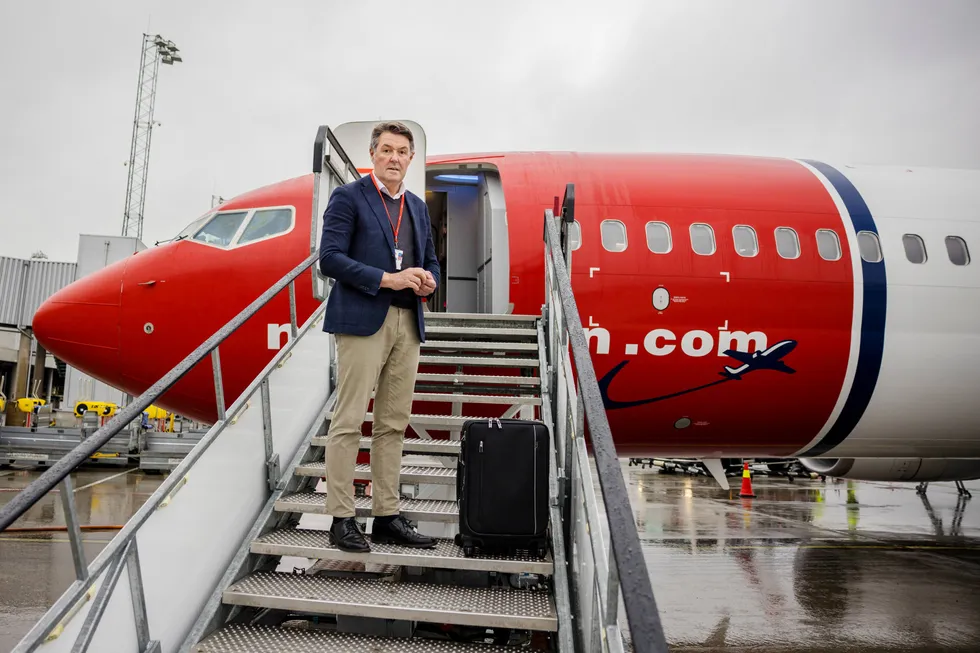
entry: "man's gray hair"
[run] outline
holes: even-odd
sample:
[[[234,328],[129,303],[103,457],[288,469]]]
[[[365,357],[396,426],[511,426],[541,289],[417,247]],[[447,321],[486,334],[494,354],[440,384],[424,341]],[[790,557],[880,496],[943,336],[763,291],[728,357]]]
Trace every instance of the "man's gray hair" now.
[[[376,152],[381,134],[387,132],[404,136],[408,138],[410,145],[410,151],[414,154],[414,138],[412,132],[404,123],[394,121],[380,123],[374,127],[371,137],[370,149]]]

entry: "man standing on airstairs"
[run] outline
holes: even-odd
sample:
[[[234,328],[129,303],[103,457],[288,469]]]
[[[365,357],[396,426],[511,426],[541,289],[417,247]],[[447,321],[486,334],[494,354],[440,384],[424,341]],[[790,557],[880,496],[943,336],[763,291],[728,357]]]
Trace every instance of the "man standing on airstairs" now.
[[[430,217],[425,202],[405,188],[404,178],[414,155],[414,138],[408,127],[398,121],[378,124],[371,135],[370,153],[374,168],[371,174],[333,190],[324,214],[319,263],[321,273],[336,280],[328,299],[323,330],[335,334],[337,349],[338,393],[325,448],[327,493],[326,507],[333,520],[330,532],[335,545],[344,551],[365,552],[371,550],[354,517],[353,477],[361,432],[372,391],[376,388],[371,455],[373,541],[425,548],[434,547],[434,540],[418,533],[399,512],[400,471],[404,433],[409,421],[420,352],[425,336],[421,297],[431,295],[441,274],[432,238]]]

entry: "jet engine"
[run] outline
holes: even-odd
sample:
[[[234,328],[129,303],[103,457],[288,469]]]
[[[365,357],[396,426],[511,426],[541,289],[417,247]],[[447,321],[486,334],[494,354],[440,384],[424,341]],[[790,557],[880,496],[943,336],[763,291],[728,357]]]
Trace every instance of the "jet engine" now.
[[[966,481],[980,478],[980,459],[904,458],[801,458],[800,463],[809,471],[826,476],[858,480],[879,481],[918,481],[923,482]]]

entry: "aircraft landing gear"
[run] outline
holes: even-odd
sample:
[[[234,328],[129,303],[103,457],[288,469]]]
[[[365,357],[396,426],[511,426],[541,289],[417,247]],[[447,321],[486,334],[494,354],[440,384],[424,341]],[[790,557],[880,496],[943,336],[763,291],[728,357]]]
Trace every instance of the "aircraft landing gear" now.
[[[928,487],[929,483],[927,482],[920,482],[916,487],[917,494],[924,496]]]
[[[955,481],[959,496],[964,496],[969,499],[972,498],[972,494],[966,489],[962,481]]]

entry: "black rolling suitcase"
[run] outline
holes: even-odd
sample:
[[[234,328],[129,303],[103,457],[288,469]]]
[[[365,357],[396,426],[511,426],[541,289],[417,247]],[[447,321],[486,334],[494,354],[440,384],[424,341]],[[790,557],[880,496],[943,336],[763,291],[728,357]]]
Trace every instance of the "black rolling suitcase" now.
[[[543,557],[547,551],[549,514],[549,467],[550,445],[548,427],[540,421],[489,418],[467,421],[462,428],[460,453],[457,465],[457,491],[459,514],[459,533],[455,542],[464,548],[464,555],[471,556],[476,547],[489,550],[529,550],[532,555]]]

